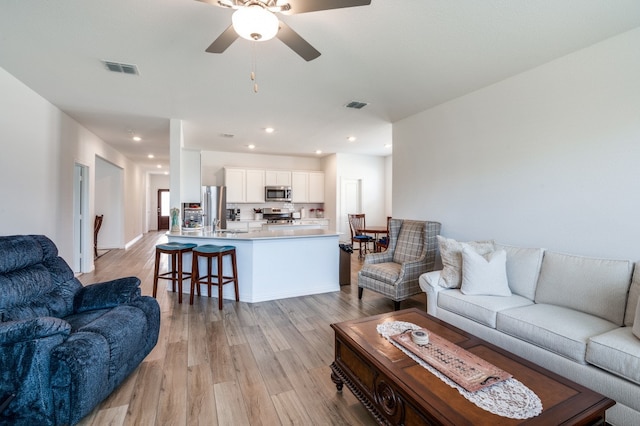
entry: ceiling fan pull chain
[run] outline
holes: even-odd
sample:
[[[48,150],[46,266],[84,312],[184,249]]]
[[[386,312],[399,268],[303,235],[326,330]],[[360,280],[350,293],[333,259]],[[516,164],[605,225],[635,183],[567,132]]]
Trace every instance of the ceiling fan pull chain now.
[[[254,93],[258,93],[258,85],[256,77],[257,60],[256,57],[256,42],[252,42],[252,50],[251,79],[254,83],[253,85],[253,89]]]

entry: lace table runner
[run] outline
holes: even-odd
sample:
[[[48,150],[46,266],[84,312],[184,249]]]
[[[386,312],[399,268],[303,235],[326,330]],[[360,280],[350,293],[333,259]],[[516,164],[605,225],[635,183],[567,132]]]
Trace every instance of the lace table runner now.
[[[525,419],[537,416],[542,412],[542,404],[538,396],[523,384],[514,378],[510,378],[473,392],[469,391],[442,373],[398,342],[392,337],[403,333],[409,330],[420,330],[420,327],[412,323],[399,321],[381,323],[377,327],[377,331],[391,343],[444,382],[451,387],[456,389],[462,396],[479,407],[494,414],[515,419]]]
[[[461,386],[469,392],[474,392],[504,380],[511,378],[511,374],[504,371],[453,343],[423,328],[419,329],[428,333],[430,341],[426,344],[416,344],[411,337],[411,329],[402,333],[390,336],[393,340]]]

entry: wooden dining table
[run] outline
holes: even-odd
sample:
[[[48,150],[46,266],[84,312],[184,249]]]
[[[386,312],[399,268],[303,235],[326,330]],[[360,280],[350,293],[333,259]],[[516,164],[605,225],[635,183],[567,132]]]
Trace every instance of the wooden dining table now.
[[[359,228],[357,231],[360,233],[369,235],[372,234],[375,241],[378,241],[379,239],[380,234],[386,234],[388,233],[387,226],[367,226],[364,228]],[[378,251],[379,250],[378,245],[374,243],[374,251]]]

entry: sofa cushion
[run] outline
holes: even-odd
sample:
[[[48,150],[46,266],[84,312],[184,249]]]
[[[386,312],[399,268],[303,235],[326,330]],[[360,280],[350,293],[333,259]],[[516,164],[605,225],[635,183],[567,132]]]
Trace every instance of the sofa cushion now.
[[[600,335],[590,338],[588,342],[586,359],[589,363],[634,382],[640,385],[640,340],[633,336],[629,327],[618,327],[618,328]]]
[[[463,259],[461,292],[466,295],[511,296],[506,273],[506,252],[502,250],[491,252],[483,256],[475,252],[470,246],[463,244],[462,255]]]
[[[627,326],[632,326],[634,323],[635,314],[638,303],[640,303],[640,261],[635,266],[631,285],[629,290],[626,309],[624,325]],[[635,323],[637,324],[637,320]]]
[[[544,252],[543,248],[525,248],[512,246],[496,243],[496,250],[501,249],[505,250],[507,254],[506,269],[509,286],[512,292],[534,301],[537,283]]]
[[[113,376],[124,366],[128,365],[132,356],[137,354],[134,348],[140,347],[140,338],[148,333],[147,317],[143,311],[137,307],[124,305],[109,309],[104,309],[77,314],[65,318],[72,326],[74,333],[90,332],[101,335],[108,343],[109,353],[108,353],[109,377]]]
[[[439,285],[446,288],[460,288],[462,280],[462,243],[455,240],[446,238],[439,235],[437,236],[443,267],[441,275]],[[465,243],[470,246],[478,253],[482,255],[494,251],[494,241],[476,241]]]
[[[384,263],[380,263],[374,264],[364,263],[359,273],[363,276],[391,285],[395,284],[397,282],[400,275],[402,265],[399,263],[388,262]]]
[[[403,220],[397,239],[393,256],[393,262],[402,263],[418,259],[425,252],[425,222],[423,221]]]
[[[492,328],[496,328],[496,316],[499,311],[534,304],[531,300],[518,295],[514,295],[506,297],[479,295],[464,295],[460,289],[445,289],[438,293],[437,301],[438,307],[444,309],[473,320],[479,323]]]
[[[617,328],[616,324],[598,317],[565,307],[547,304],[532,304],[532,305],[505,310],[497,313],[496,329],[505,333],[582,364],[586,364],[585,358],[587,342],[589,338]]]
[[[619,260],[597,259],[551,252],[547,251],[543,259],[535,297],[535,303],[552,304],[562,306],[600,317],[621,326],[623,322],[627,296],[630,284],[633,265],[631,261]]]

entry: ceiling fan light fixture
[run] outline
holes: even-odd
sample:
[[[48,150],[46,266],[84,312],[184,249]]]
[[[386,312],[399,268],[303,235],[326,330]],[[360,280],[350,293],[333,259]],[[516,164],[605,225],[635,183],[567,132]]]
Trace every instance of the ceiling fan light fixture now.
[[[279,25],[277,17],[271,12],[257,4],[241,8],[235,11],[232,16],[232,20],[233,28],[240,37],[253,41],[266,41],[272,39],[277,34]]]

